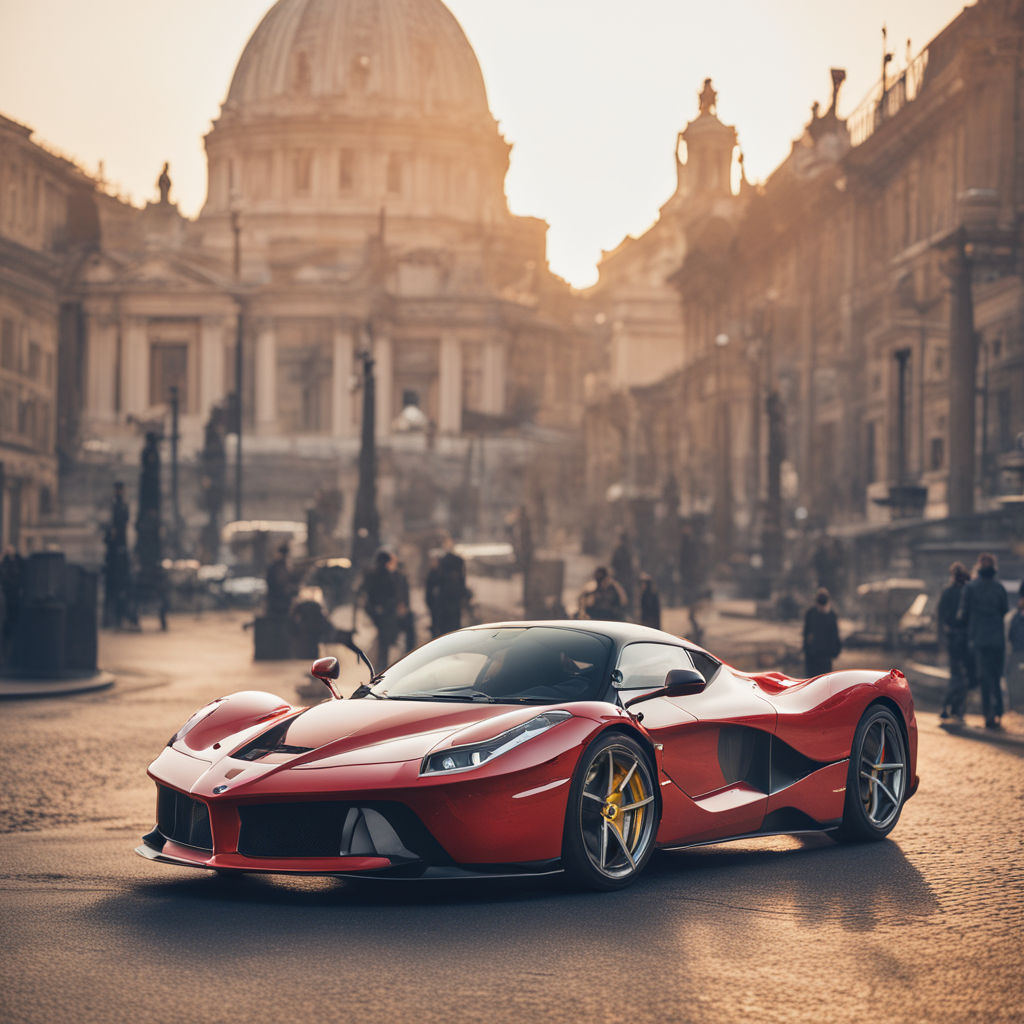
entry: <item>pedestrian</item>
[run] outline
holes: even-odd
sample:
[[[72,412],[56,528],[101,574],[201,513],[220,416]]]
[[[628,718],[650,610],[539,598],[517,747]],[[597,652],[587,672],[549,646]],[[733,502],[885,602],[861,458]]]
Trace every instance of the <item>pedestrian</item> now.
[[[958,616],[964,587],[970,579],[970,574],[964,565],[957,561],[950,565],[950,583],[943,591],[940,597],[937,610],[937,622],[940,645],[945,645],[949,669],[949,683],[940,715],[942,719],[950,719],[959,724],[963,724],[968,690],[973,683],[974,674],[972,660],[969,654],[966,628]]]
[[[375,668],[379,673],[390,663],[390,649],[396,643],[399,629],[398,614],[398,586],[392,566],[392,556],[390,552],[382,549],[376,554],[374,567],[366,572],[359,587],[359,594],[363,596],[365,609],[377,631],[376,659]]]
[[[431,637],[435,639],[441,635],[440,624],[440,572],[439,568],[441,552],[431,552],[429,557],[427,573],[424,582],[425,601],[430,617],[430,629]]]
[[[706,549],[698,537],[693,525],[685,522],[681,527],[679,536],[678,567],[679,588],[682,601],[687,609],[690,625],[689,638],[698,645],[703,642],[703,629],[698,619],[698,614],[702,604],[711,594],[708,584]]]
[[[808,678],[832,671],[833,660],[840,653],[841,647],[837,616],[831,605],[830,594],[826,588],[818,588],[814,604],[805,612],[803,631],[803,650],[805,661],[805,675]]]
[[[297,583],[289,563],[290,548],[287,542],[279,544],[275,558],[268,567],[266,573],[266,613],[268,617],[287,618],[290,614],[292,603],[297,592]]]
[[[1006,674],[1008,694],[1011,708],[1019,711],[1024,710],[1024,593],[1019,595],[1017,608],[1010,617],[1007,628],[1009,651]]]
[[[451,538],[447,537],[444,542],[445,550],[438,563],[436,581],[437,635],[442,635],[461,628],[462,608],[470,595],[466,582],[466,569],[464,560],[455,551]]]
[[[634,563],[634,556],[629,536],[626,531],[622,531],[619,536],[619,541],[611,556],[611,572],[615,580],[625,595],[625,610],[627,611],[633,607],[635,574]]]
[[[24,560],[14,545],[8,545],[4,551],[3,557],[0,561],[0,589],[2,589],[4,601],[4,614],[2,624],[2,661],[8,660],[12,649],[23,602],[24,590]]]
[[[1008,612],[1008,598],[1005,588],[996,578],[998,567],[994,555],[986,552],[978,556],[975,578],[964,586],[958,616],[965,628],[968,642],[973,653],[975,671],[981,693],[986,729],[998,730],[1002,728],[1001,719],[1003,712],[1001,681],[1005,664],[1006,647],[1004,620]]]
[[[650,575],[644,572],[639,575],[640,588],[639,600],[641,623],[646,626],[661,630],[661,605],[659,591]]]
[[[411,604],[411,590],[404,564],[396,559],[392,565],[395,580],[397,603],[398,631],[404,638],[405,654],[417,648],[415,617]]]
[[[599,566],[595,570],[593,579],[583,588],[579,598],[578,617],[597,620],[623,621],[626,616],[626,597],[622,587],[609,573],[607,567]]]

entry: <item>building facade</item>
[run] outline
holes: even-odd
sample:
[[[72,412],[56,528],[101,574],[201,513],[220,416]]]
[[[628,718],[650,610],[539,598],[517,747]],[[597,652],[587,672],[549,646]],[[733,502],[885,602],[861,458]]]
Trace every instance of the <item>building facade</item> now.
[[[168,192],[142,212],[132,248],[103,247],[80,275],[89,351],[83,435],[115,440],[166,404],[170,386],[179,388],[185,449],[197,445],[211,408],[235,388],[235,346],[242,315],[244,423],[255,454],[287,444],[325,450],[359,436],[360,399],[351,387],[358,351],[372,344],[377,376],[377,433],[382,440],[419,417],[398,418],[412,405],[441,437],[463,437],[467,422],[533,419],[566,426],[579,420],[578,341],[562,315],[569,289],[546,270],[545,223],[510,214],[503,188],[510,150],[491,115],[479,66],[462,29],[439,0],[364,3],[282,0],[269,11],[243,52],[219,117],[206,139],[210,181],[206,203],[195,222],[180,217]],[[555,393],[568,401],[544,402]]]
[[[810,120],[788,157],[764,184],[748,191],[738,217],[692,221],[686,231],[684,255],[669,277],[680,305],[680,369],[629,394],[644,427],[620,453],[620,460],[642,468],[641,484],[657,494],[669,479],[679,482],[680,512],[708,515],[722,557],[778,557],[780,531],[804,524],[848,533],[913,521],[948,520],[969,531],[968,520],[1008,505],[1021,488],[1019,440],[1024,430],[1024,289],[1020,251],[1024,188],[1024,151],[1015,112],[1024,100],[1021,54],[1024,5],[1010,0],[981,0],[958,16],[903,72],[890,74],[846,120],[836,114],[843,71],[833,70],[832,104],[823,114],[816,103]],[[588,443],[594,501],[612,474],[601,442]]]
[[[0,116],[0,544],[32,544],[42,522],[54,514],[57,496],[58,358],[62,319],[68,314],[63,304],[63,290],[69,260],[89,239],[88,201],[94,184],[76,166],[34,142],[30,128]]]

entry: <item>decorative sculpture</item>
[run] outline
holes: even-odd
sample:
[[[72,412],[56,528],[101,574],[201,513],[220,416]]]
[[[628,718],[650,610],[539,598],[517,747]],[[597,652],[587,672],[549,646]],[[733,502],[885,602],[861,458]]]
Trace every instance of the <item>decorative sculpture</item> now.
[[[169,174],[169,162],[165,162],[157,182],[158,187],[160,194],[160,205],[169,205],[169,195],[172,183]]]
[[[713,87],[711,78],[709,77],[704,80],[703,88],[699,95],[699,106],[700,114],[716,115],[717,93]]]

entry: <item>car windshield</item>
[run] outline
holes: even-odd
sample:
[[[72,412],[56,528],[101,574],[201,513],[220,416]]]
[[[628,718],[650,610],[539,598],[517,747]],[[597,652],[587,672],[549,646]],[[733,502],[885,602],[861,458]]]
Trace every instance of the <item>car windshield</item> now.
[[[371,690],[374,695],[394,699],[411,699],[543,704],[602,698],[606,689],[608,661],[613,645],[609,638],[577,629],[539,626],[463,630],[446,635],[413,652],[383,672]]]

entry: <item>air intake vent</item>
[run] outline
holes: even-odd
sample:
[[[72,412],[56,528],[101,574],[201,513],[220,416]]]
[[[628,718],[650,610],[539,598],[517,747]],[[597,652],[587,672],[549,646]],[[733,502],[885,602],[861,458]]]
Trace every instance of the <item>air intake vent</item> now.
[[[333,801],[239,805],[241,825],[238,848],[244,856],[254,857],[297,858],[352,856],[384,856],[396,861],[421,860],[431,865],[448,865],[451,860],[416,815],[405,805],[392,802],[356,803]]]
[[[212,852],[213,847],[209,813],[207,806],[203,803],[175,790],[158,785],[157,824],[159,832],[166,838],[183,845]]]

